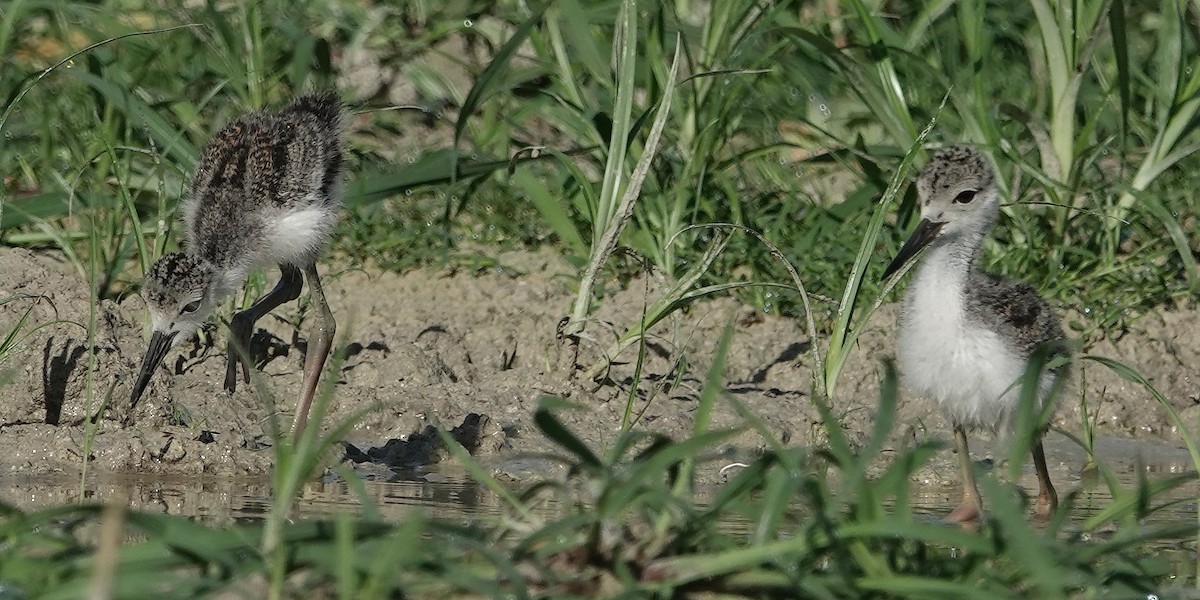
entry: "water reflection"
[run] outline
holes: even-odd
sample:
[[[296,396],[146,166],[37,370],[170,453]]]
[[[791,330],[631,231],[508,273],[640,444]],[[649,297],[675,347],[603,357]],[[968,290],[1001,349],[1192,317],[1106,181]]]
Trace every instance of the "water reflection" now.
[[[78,502],[124,502],[135,510],[185,516],[214,524],[262,519],[270,508],[270,483],[266,480],[210,479],[113,476],[96,476],[82,483],[78,478],[60,477],[0,477],[0,501],[26,511]],[[339,478],[331,477],[304,485],[296,505],[296,518],[326,518],[346,511],[360,516],[370,511],[386,521],[399,521],[416,509],[427,517],[467,521],[503,515],[503,502],[493,491],[462,476],[412,474],[410,480],[359,480],[351,484]],[[1101,477],[1077,477],[1061,488],[1076,495],[1072,519],[1078,526],[1103,511],[1114,498]],[[1195,520],[1200,486],[1192,480],[1156,497],[1154,506],[1165,506],[1150,517],[1148,523]],[[915,513],[934,520],[950,511],[957,504],[957,485],[913,485],[909,501]],[[1124,490],[1135,490],[1140,480],[1152,481],[1191,471],[1191,465],[1180,460],[1127,466],[1114,474]],[[536,508],[543,515],[560,512],[563,507],[548,502]],[[718,488],[700,491],[698,500],[703,504]],[[729,523],[731,529],[737,530],[741,524]],[[1031,481],[1018,482],[1027,489]]]
[[[186,516],[214,524],[262,519],[271,508],[270,483],[266,480],[171,478],[117,476],[95,477],[83,482],[76,478],[51,476],[35,478],[0,477],[0,502],[28,511],[79,502],[90,503],[121,502],[138,511]],[[383,520],[398,521],[417,509],[426,517],[468,521],[502,514],[501,499],[485,487],[465,478],[438,477],[436,481],[417,479],[393,481],[361,480],[352,485],[339,479],[311,482],[303,487],[296,505],[296,518],[322,519],[339,513],[364,514],[371,509]]]
[[[419,480],[397,481],[362,481],[361,492],[344,481],[314,482],[305,486],[296,505],[301,515],[319,518],[326,517],[349,510],[356,514],[364,514],[363,503],[369,503],[383,520],[394,521],[402,519],[414,510],[421,510],[423,515],[434,518],[470,520],[488,516],[499,516],[502,511],[501,499],[496,494],[474,481],[449,479],[436,481]]]

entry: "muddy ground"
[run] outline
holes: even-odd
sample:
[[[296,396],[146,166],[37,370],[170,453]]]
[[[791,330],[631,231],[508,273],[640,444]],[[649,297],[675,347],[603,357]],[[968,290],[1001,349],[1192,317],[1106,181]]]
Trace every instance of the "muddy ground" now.
[[[556,338],[556,327],[572,302],[570,266],[550,252],[512,252],[498,257],[502,267],[479,273],[421,270],[400,274],[369,269],[326,269],[326,290],[338,322],[339,346],[345,350],[325,427],[365,411],[346,439],[344,461],[370,477],[433,472],[451,460],[433,439],[432,424],[451,428],[488,467],[517,479],[556,468],[529,457],[555,448],[534,427],[533,414],[542,396],[558,395],[579,406],[559,414],[592,448],[604,448],[619,432],[634,371],[635,348],[622,353],[605,386],[570,376],[570,358]],[[145,347],[143,301],[136,295],[99,304],[91,341],[86,326],[92,320],[86,282],[53,256],[3,248],[0,263],[0,333],[19,327],[15,343],[0,362],[0,461],[5,471],[23,476],[78,473],[86,454],[94,473],[126,472],[167,475],[261,476],[271,469],[270,400],[243,384],[233,396],[222,390],[225,362],[223,326],[210,328],[208,343],[183,344],[169,355],[132,413],[127,398]],[[751,409],[787,445],[821,444],[824,428],[810,400],[811,367],[802,323],[761,313],[727,298],[697,304],[677,322],[656,327],[633,406],[641,428],[680,438],[690,433],[705,373],[727,320],[737,323],[724,382],[731,394]],[[1142,372],[1192,424],[1200,417],[1200,312],[1193,307],[1144,316],[1118,341],[1094,341],[1085,352],[1118,358]],[[1074,388],[1056,414],[1056,425],[1078,435],[1080,392],[1099,420],[1098,437],[1137,438],[1169,451],[1182,445],[1164,410],[1145,390],[1094,364],[1075,371]],[[876,415],[881,359],[894,355],[895,304],[877,311],[842,374],[836,409],[851,440],[865,440]],[[303,308],[293,302],[260,322],[253,352],[263,374],[260,387],[274,397],[288,427],[300,385],[307,326]],[[577,361],[585,366],[597,362],[616,330],[637,322],[645,303],[657,297],[656,283],[638,280],[602,301]],[[902,395],[895,445],[932,437],[948,439],[947,425],[926,399]],[[715,481],[722,465],[749,457],[766,446],[758,434],[748,430],[727,443],[702,476]],[[1065,478],[1078,471],[1081,455],[1064,436],[1050,434],[1051,465]],[[953,455],[947,450],[917,476],[931,483],[951,479]],[[729,402],[718,403],[711,425],[732,428],[744,423]],[[682,356],[689,367],[676,386],[674,369]],[[94,429],[85,426],[92,414],[100,414]]]

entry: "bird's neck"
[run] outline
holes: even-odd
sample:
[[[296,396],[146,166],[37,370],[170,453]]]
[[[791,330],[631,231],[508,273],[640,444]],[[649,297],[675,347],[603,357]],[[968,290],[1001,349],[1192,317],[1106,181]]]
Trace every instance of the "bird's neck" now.
[[[922,259],[922,263],[918,272],[918,285],[934,288],[942,293],[946,293],[952,290],[961,292],[965,288],[971,273],[976,267],[976,262],[981,249],[986,232],[984,227],[960,232],[937,240],[931,246]]]
[[[212,278],[206,293],[210,302],[214,305],[240,290],[247,278],[249,269],[241,265],[229,265],[221,268],[205,257],[196,255],[212,273]]]
[[[217,278],[216,293],[218,299],[223,299],[235,293],[243,287],[248,275],[248,270],[236,267],[227,270],[218,272]]]

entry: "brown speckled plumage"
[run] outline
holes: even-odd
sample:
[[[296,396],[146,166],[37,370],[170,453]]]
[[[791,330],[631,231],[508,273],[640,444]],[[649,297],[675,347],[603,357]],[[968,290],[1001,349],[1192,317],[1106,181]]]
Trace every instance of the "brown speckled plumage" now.
[[[148,305],[159,307],[176,307],[202,295],[211,284],[215,274],[210,264],[205,261],[182,252],[173,252],[163,256],[153,265],[144,282],[141,293]]]
[[[206,147],[197,166],[190,192],[182,208],[187,228],[189,251],[219,266],[233,265],[259,239],[269,222],[283,213],[312,205],[325,206],[336,211],[339,200],[337,192],[343,160],[341,147],[342,111],[340,101],[329,92],[302,97],[275,115],[259,112],[242,116],[216,134]]]
[[[936,152],[922,170],[917,179],[918,191],[926,205],[939,193],[943,193],[952,188],[970,187],[979,190],[994,184],[994,172],[987,158],[969,146],[959,145],[942,149]]]

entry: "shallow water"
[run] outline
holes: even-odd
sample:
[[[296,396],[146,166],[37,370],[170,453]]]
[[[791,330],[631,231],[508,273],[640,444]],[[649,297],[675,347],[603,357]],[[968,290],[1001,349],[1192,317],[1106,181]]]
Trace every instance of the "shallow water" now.
[[[263,519],[270,507],[270,486],[267,480],[255,480],[142,477],[93,474],[85,481],[65,475],[33,477],[12,474],[0,477],[0,501],[26,511],[78,502],[123,502],[137,510],[192,517],[214,524]],[[295,507],[298,518],[325,518],[338,513],[371,514],[388,521],[399,521],[416,510],[428,517],[462,521],[484,519],[504,513],[499,495],[454,470],[397,474],[388,472],[350,483],[333,476],[304,485]],[[1193,472],[1188,452],[1175,444],[1108,437],[1097,441],[1096,452],[1099,461],[1113,471],[1122,488],[1135,489],[1141,479],[1152,481],[1177,474]],[[1058,467],[1052,474],[1061,498],[1076,494],[1072,520],[1077,528],[1111,504],[1112,493],[1099,477],[1081,478],[1078,467],[1084,463],[1084,454],[1060,435],[1047,437],[1047,453]],[[953,454],[944,451],[934,460],[935,472],[953,474],[942,481],[913,482],[909,501],[918,517],[936,520],[953,509],[958,499],[957,474]],[[1148,518],[1145,524],[1196,521],[1200,484],[1192,480],[1155,498],[1155,505],[1168,505]],[[535,479],[537,470],[518,457],[502,470],[522,473],[522,479]],[[1018,483],[1029,493],[1036,491],[1031,467],[1027,465]],[[548,504],[534,508],[546,514],[562,511],[560,506]],[[724,524],[728,530],[737,531],[746,525],[732,521]],[[716,487],[698,489],[700,503]],[[979,444],[978,453],[990,455],[989,443]]]
[[[125,502],[136,510],[186,516],[216,525],[263,519],[270,507],[269,482],[249,480],[94,476],[81,484],[79,477],[43,477],[35,479],[12,475],[0,478],[0,501],[28,511],[75,502]],[[460,474],[434,473],[412,473],[398,480],[362,479],[351,484],[333,477],[304,485],[296,506],[297,517],[319,519],[345,512],[357,514],[372,513],[387,521],[399,521],[418,510],[426,517],[462,522],[485,520],[503,514],[504,508],[499,495]],[[1181,448],[1131,440],[1106,440],[1096,450],[1125,489],[1135,489],[1141,479],[1152,481],[1193,470],[1189,457]],[[1076,495],[1071,526],[1077,529],[1111,503],[1113,495],[1099,478],[1064,477],[1061,471],[1054,476],[1061,496]],[[1156,506],[1167,505],[1141,524],[1145,526],[1170,523],[1195,523],[1200,486],[1194,479],[1154,498]],[[909,499],[917,518],[935,521],[952,510],[959,497],[957,485],[924,485],[914,481]],[[1186,582],[1196,577],[1196,549],[1191,541],[1146,548],[1160,560],[1173,581]],[[721,524],[729,534],[747,530],[751,524],[731,519]],[[547,504],[533,507],[535,512],[547,516],[562,511],[562,506]],[[1071,449],[1048,442],[1050,454],[1073,453]],[[1035,490],[1028,472],[1018,482],[1028,491]],[[703,502],[716,487],[700,488],[698,501]],[[1094,535],[1106,535],[1103,529]]]
[[[270,506],[270,482],[262,480],[133,477],[95,474],[82,483],[78,477],[60,476],[25,477],[18,475],[0,476],[0,501],[28,511],[75,502],[105,502],[121,500],[138,510],[193,517],[215,523],[263,518]],[[502,514],[502,502],[495,493],[455,471],[395,474],[391,480],[363,479],[351,485],[333,476],[304,486],[296,506],[299,518],[321,518],[347,511],[358,514],[374,510],[382,519],[395,521],[418,509],[428,517],[469,520]],[[1123,488],[1134,489],[1142,477],[1149,481],[1193,471],[1188,455],[1181,448],[1134,440],[1113,439],[1101,441],[1096,449],[1102,463],[1112,469]],[[1076,492],[1072,521],[1081,524],[1104,509],[1112,501],[1112,494],[1098,477],[1081,478],[1077,469],[1061,469],[1054,474],[1061,497]],[[909,499],[915,513],[936,519],[953,509],[960,493],[956,484],[914,482]],[[1150,523],[1195,519],[1200,487],[1194,480],[1155,498],[1157,504],[1175,503],[1151,516]],[[1083,465],[1083,454],[1048,441],[1048,453],[1062,457],[1065,464]],[[1019,483],[1029,492],[1036,491],[1028,464]],[[952,457],[940,457],[947,465],[953,464]],[[705,490],[700,489],[700,501],[704,502]],[[547,513],[558,509],[548,505]]]

